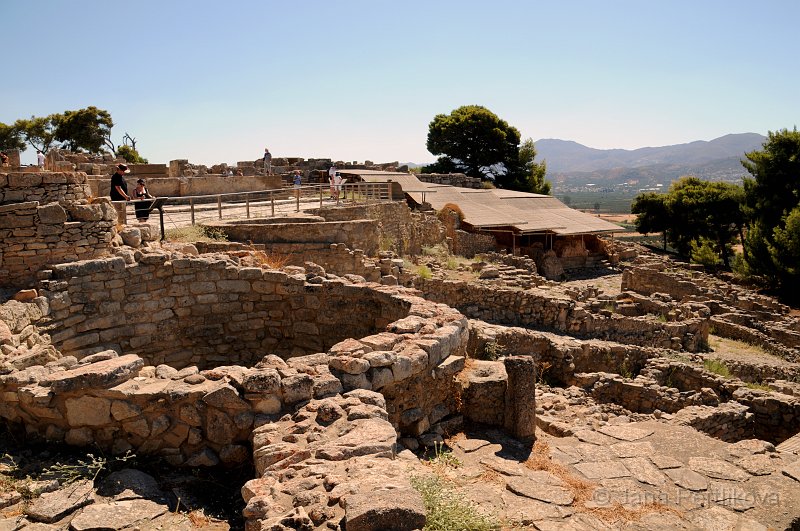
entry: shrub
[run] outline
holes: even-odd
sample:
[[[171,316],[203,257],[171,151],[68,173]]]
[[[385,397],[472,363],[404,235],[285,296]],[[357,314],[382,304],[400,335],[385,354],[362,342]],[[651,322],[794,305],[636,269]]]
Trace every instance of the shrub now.
[[[428,266],[424,265],[420,265],[417,269],[417,275],[422,278],[425,279],[431,279],[433,275],[431,270]]]
[[[695,240],[691,240],[691,260],[706,267],[713,268],[718,267],[721,263],[721,261],[712,241],[707,238],[701,238],[699,243]]]
[[[732,377],[728,367],[722,361],[713,359],[705,359],[703,363],[704,368],[708,371],[723,377],[727,378]]]
[[[443,479],[434,475],[420,477],[411,477],[411,486],[421,493],[425,505],[427,518],[425,530],[434,531],[451,531],[455,530],[474,531],[500,530],[500,523],[490,516],[484,515],[460,493]]]
[[[228,237],[223,230],[211,228],[200,225],[188,225],[190,226],[178,227],[165,231],[165,236],[167,241],[187,242],[206,241],[228,241]]]
[[[463,221],[464,217],[464,213],[457,204],[451,203],[447,203],[437,212],[437,217],[440,221],[444,222],[447,220],[450,213],[454,213],[457,216],[459,223]]]

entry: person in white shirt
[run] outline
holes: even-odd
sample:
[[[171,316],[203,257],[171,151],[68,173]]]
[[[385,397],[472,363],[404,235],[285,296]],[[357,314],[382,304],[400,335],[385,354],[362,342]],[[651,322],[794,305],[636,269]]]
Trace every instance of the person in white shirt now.
[[[329,169],[328,171],[330,187],[330,199],[334,199],[335,190],[335,186],[334,180],[336,173],[336,169],[335,165],[332,165]]]
[[[37,163],[39,168],[43,168],[45,163],[45,157],[42,152],[37,150]]]
[[[340,194],[343,182],[344,182],[340,172],[336,171],[333,179],[334,189],[334,198],[338,203],[340,196]]]

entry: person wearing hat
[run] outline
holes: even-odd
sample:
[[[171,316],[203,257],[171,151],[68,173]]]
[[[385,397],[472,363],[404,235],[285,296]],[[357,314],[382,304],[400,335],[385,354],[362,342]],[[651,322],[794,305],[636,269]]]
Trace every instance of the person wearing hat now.
[[[127,184],[125,183],[124,175],[131,172],[126,164],[118,164],[115,172],[111,177],[111,184],[110,197],[112,201],[128,201],[132,199],[128,194]]]

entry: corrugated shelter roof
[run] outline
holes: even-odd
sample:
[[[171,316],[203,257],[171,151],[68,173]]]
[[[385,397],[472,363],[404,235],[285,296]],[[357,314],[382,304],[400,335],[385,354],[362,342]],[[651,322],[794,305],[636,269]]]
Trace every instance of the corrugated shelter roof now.
[[[390,179],[400,184],[404,192],[419,204],[426,201],[434,208],[438,210],[448,203],[457,204],[464,214],[464,221],[475,228],[510,227],[522,233],[551,232],[560,235],[566,235],[625,231],[621,227],[580,211],[571,208],[552,196],[498,189],[470,189],[422,182],[412,174],[363,170],[346,170],[347,173],[358,175],[366,182],[384,182]]]

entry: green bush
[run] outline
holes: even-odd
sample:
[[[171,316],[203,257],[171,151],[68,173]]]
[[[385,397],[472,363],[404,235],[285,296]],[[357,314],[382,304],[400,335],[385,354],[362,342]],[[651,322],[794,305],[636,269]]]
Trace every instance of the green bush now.
[[[431,475],[422,477],[411,477],[411,483],[414,488],[421,493],[425,505],[427,521],[424,529],[428,531],[482,531],[497,530],[501,528],[500,523],[492,517],[482,514],[460,493],[438,476]]]
[[[696,239],[691,241],[691,260],[706,267],[714,268],[720,265],[721,261],[717,252],[714,248],[714,243],[707,238],[701,237],[699,243]]]
[[[430,268],[428,266],[424,265],[420,265],[417,269],[417,275],[422,278],[425,279],[431,279],[432,277],[432,272]]]
[[[713,373],[726,378],[730,378],[731,374],[728,368],[723,361],[712,359],[705,359],[703,363],[704,368],[709,371]]]

